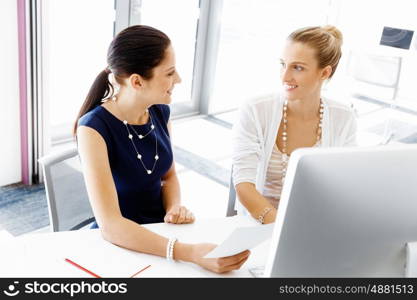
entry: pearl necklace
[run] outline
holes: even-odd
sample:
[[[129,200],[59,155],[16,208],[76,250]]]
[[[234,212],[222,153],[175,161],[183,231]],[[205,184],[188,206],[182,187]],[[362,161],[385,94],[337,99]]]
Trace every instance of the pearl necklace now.
[[[134,149],[136,153],[136,157],[140,162],[142,166],[145,170],[148,175],[152,174],[155,168],[156,164],[159,159],[158,150],[158,141],[151,113],[148,108],[144,111],[149,114],[149,118],[151,125],[151,127],[149,131],[145,134],[138,134],[138,133],[132,125],[128,124],[127,120],[124,119],[123,122],[127,131],[128,137],[131,142]],[[142,158],[143,157],[141,153],[139,151],[133,140],[134,136],[131,132],[130,128],[140,141],[141,140],[148,136],[151,132],[154,132],[155,140],[155,150],[154,161],[153,165],[151,169],[148,169],[145,165]],[[123,115],[116,102],[117,99],[116,96],[113,96],[112,99],[116,105],[117,108],[121,116],[123,117]]]
[[[287,152],[287,142],[288,138],[287,131],[287,126],[288,122],[287,118],[288,104],[288,100],[285,100],[283,108],[283,122],[282,143],[283,141],[282,148],[282,183],[284,183],[286,173],[288,164],[289,156]],[[320,99],[319,117],[319,121],[317,129],[316,144],[320,140],[322,132],[323,115],[324,111],[324,106],[322,100]]]

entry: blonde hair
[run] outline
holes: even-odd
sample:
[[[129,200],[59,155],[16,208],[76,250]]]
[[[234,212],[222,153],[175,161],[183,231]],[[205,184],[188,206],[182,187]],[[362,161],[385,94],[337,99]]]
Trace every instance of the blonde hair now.
[[[332,72],[329,77],[329,80],[335,72],[340,59],[342,55],[341,48],[343,40],[342,34],[335,26],[329,25],[319,27],[307,27],[299,29],[291,33],[288,37],[288,41],[300,42],[309,46],[316,50],[316,56],[320,68],[323,68],[329,65],[332,67]]]

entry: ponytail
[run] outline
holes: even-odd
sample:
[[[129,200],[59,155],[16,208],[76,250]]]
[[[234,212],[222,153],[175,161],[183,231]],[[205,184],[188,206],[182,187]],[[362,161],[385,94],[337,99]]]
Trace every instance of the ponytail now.
[[[113,96],[115,91],[113,86],[108,77],[111,72],[114,77],[114,83],[118,85],[122,83],[124,78],[128,78],[132,74],[138,74],[146,79],[151,79],[153,75],[153,70],[164,59],[166,50],[170,44],[170,39],[162,32],[152,27],[143,25],[135,25],[122,30],[111,42],[107,52],[107,63],[108,67],[99,74],[92,85],[84,102],[79,112],[73,128],[73,133],[75,137],[76,135],[79,119],[84,115],[99,105],[103,99]]]
[[[78,122],[81,117],[99,105],[100,105],[102,99],[106,98],[113,93],[113,85],[109,82],[108,77],[110,71],[107,67],[106,69],[99,73],[90,89],[86,98],[79,112],[74,125],[73,130],[73,135],[75,136],[77,132]]]

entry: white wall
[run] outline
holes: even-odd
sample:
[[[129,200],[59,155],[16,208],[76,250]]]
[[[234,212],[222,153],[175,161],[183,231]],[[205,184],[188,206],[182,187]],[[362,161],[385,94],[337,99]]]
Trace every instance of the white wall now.
[[[18,45],[17,22],[17,4],[15,0],[0,0],[0,64],[1,68],[0,75],[0,87],[1,91],[0,102],[0,185],[1,186],[21,181],[20,135],[19,110],[18,59]]]

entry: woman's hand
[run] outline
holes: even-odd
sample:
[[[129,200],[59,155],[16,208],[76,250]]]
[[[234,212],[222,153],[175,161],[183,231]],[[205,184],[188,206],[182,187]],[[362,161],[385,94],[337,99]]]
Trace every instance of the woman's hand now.
[[[185,206],[178,205],[174,205],[167,211],[165,216],[164,218],[164,222],[166,223],[183,224],[192,223],[196,220],[192,212],[188,210]]]
[[[239,269],[246,261],[250,255],[250,251],[246,250],[242,252],[235,255],[226,257],[218,258],[203,258],[206,254],[213,250],[217,246],[213,244],[194,244],[193,247],[193,262],[206,269],[218,273],[223,273]]]

